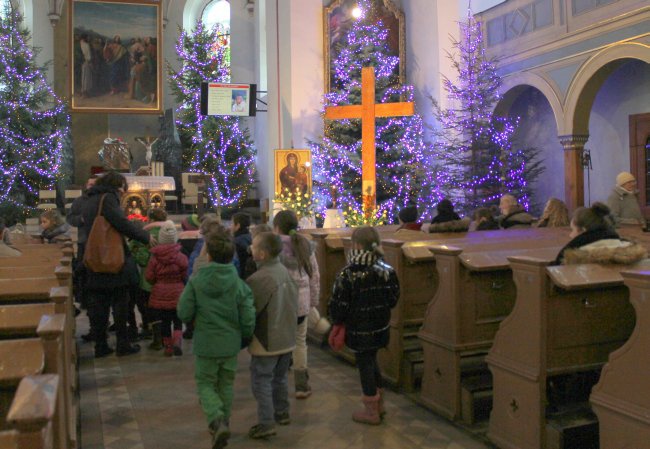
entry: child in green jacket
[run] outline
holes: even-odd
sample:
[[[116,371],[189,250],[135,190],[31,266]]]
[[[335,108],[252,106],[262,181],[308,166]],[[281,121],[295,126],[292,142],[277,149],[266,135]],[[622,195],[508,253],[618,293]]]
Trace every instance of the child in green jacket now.
[[[235,248],[232,238],[216,231],[205,236],[205,243],[210,262],[198,270],[189,280],[182,294],[177,307],[178,316],[184,322],[195,321],[193,351],[195,355],[195,378],[201,405],[206,416],[212,436],[213,449],[224,448],[230,435],[229,421],[233,396],[233,387],[237,364],[237,357],[243,341],[251,338],[254,330],[255,322],[255,311],[251,289],[240,279],[236,269],[232,262]]]

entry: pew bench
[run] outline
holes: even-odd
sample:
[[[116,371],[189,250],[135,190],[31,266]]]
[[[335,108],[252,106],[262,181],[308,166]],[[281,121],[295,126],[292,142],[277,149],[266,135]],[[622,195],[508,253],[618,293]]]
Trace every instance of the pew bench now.
[[[11,430],[0,431],[0,447],[4,449],[50,449],[53,445],[53,421],[55,414],[60,380],[58,375],[52,374],[30,375],[22,378],[9,408],[6,419]]]
[[[636,324],[630,338],[618,349],[610,354],[608,361],[603,368],[598,383],[594,386],[590,398],[590,402],[599,422],[600,449],[619,449],[634,448],[645,449],[650,447],[650,359],[647,352],[650,347],[650,305],[648,301],[650,293],[650,270],[621,271],[625,285],[630,289],[630,301],[635,310]]]
[[[63,336],[66,318],[62,315],[46,315],[41,317],[37,332],[40,338],[33,338],[6,340],[0,340],[0,384],[2,401],[3,405],[2,410],[7,410],[10,402],[14,399],[15,387],[24,376],[39,374],[54,374],[63,381],[57,383],[57,405],[53,416],[55,448],[65,448],[74,447],[76,438],[71,438],[69,432],[76,424],[76,417],[71,414],[68,407],[64,377],[65,377],[65,364],[63,346]],[[1,416],[0,421],[0,426],[6,426],[8,416]]]
[[[418,336],[429,304],[439,288],[440,277],[435,256],[430,249],[445,246],[453,246],[466,252],[495,251],[501,250],[506,246],[512,249],[558,247],[558,241],[568,241],[568,235],[562,230],[550,230],[525,229],[480,232],[427,234],[422,238],[421,232],[404,235],[397,235],[382,242],[386,262],[395,268],[401,287],[400,299],[391,313],[389,346],[385,350],[378,353],[378,361],[383,374],[388,382],[410,391],[416,390],[424,371],[424,356],[421,340]],[[346,248],[351,248],[351,241],[347,238],[344,243]]]
[[[63,329],[61,337],[62,362],[61,380],[64,387],[62,397],[65,407],[66,415],[71,417],[67,420],[69,427],[67,433],[70,447],[75,447],[77,438],[76,424],[77,408],[76,394],[77,388],[76,363],[76,343],[74,339],[74,324],[75,320],[70,292],[70,288],[57,286],[59,281],[53,276],[49,278],[17,279],[12,281],[0,280],[0,285],[6,289],[0,291],[0,307],[7,308],[11,313],[10,307],[18,307],[18,311],[23,315],[22,330],[14,330],[18,332],[25,332],[27,327],[33,330],[38,318],[38,310],[42,308],[53,307],[55,313],[63,319],[62,323]],[[11,314],[5,314],[7,320],[11,321]],[[43,323],[39,322],[37,327],[41,327]],[[41,321],[48,316],[41,316]],[[39,336],[41,331],[37,330]]]
[[[423,324],[418,334],[424,353],[422,386],[419,399],[427,407],[451,420],[461,419],[471,426],[491,405],[491,380],[484,357],[491,346],[500,322],[509,315],[514,305],[516,291],[507,257],[515,255],[534,255],[550,262],[555,259],[560,247],[544,245],[555,243],[541,239],[526,241],[510,241],[510,249],[504,250],[502,244],[481,243],[474,245],[465,245],[465,250],[447,245],[428,247],[435,259],[438,283],[437,289],[427,308]],[[543,245],[538,248],[530,248],[537,245]]]
[[[597,432],[594,423],[587,422],[588,432],[581,435],[574,429],[574,442],[563,446],[564,435],[558,431],[552,407],[556,402],[550,395],[553,383],[561,376],[571,373],[598,372],[606,361],[609,354],[628,340],[635,323],[634,312],[629,302],[629,290],[623,283],[622,270],[628,270],[629,266],[608,266],[591,264],[548,267],[548,261],[530,257],[509,257],[517,292],[514,308],[508,317],[502,321],[486,360],[493,377],[493,405],[489,423],[488,438],[503,449],[547,449],[559,447],[577,447],[577,441],[582,439],[580,444],[594,444]]]

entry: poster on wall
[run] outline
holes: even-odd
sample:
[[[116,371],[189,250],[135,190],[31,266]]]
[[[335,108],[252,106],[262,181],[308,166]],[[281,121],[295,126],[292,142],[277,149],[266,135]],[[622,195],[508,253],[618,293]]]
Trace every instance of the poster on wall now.
[[[162,113],[161,95],[162,91],[161,78],[162,37],[161,32],[161,8],[159,2],[154,0],[74,0],[69,11],[69,45],[71,105],[74,112],[131,113]]]
[[[292,193],[297,193],[311,195],[312,188],[311,161],[311,151],[307,149],[277,149],[275,152],[275,192],[279,193],[284,192],[288,189]]]

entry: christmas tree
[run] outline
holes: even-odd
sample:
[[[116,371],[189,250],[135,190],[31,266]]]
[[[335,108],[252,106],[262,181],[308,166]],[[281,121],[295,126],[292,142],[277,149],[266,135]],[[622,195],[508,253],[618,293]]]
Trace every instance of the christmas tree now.
[[[434,100],[434,111],[440,125],[434,132],[436,140],[434,144],[438,165],[436,177],[444,195],[457,205],[460,210],[471,212],[477,208],[497,204],[504,193],[514,194],[525,208],[529,208],[532,194],[531,183],[543,171],[537,148],[516,148],[513,136],[517,127],[518,119],[512,120],[493,116],[492,112],[500,97],[498,92],[503,82],[496,69],[498,61],[487,57],[483,43],[483,36],[480,23],[475,20],[470,11],[466,22],[460,24],[461,40],[452,39],[452,45],[458,54],[449,53],[449,57],[458,74],[457,83],[444,77],[444,85],[451,107],[443,110]]]
[[[0,215],[8,222],[22,221],[35,210],[39,189],[54,188],[57,182],[61,180],[61,162],[70,163],[69,117],[64,104],[53,92],[43,73],[45,68],[37,65],[35,51],[28,43],[31,35],[24,26],[21,15],[13,9],[8,0],[3,0],[0,6],[2,13],[0,19],[0,121]]]
[[[386,211],[391,221],[399,210],[409,202],[417,202],[422,212],[426,211],[440,199],[428,170],[421,170],[430,164],[424,139],[423,122],[418,114],[408,117],[384,118],[376,119],[376,155],[378,215]],[[374,66],[376,75],[375,101],[379,103],[413,101],[413,87],[401,86],[398,74],[399,57],[391,55],[387,42],[388,30],[378,18],[375,2],[363,0],[358,5],[362,14],[353,24],[345,39],[345,44],[336,49],[333,64],[333,75],[332,92],[324,96],[324,106],[352,105],[361,103],[361,68]],[[309,141],[314,167],[314,185],[322,204],[335,203],[361,211],[361,120],[326,121],[322,142]]]
[[[228,83],[230,79],[229,48],[216,44],[224,37],[220,27],[217,26],[207,29],[200,20],[192,32],[181,30],[176,49],[181,69],[177,71],[168,65],[171,89],[178,103],[176,123],[183,148],[183,168],[191,172],[206,173],[210,178],[206,189],[211,203],[218,208],[225,206],[235,206],[245,200],[249,189],[254,181],[254,166],[255,150],[249,136],[248,130],[242,128],[242,119],[238,117],[218,116],[202,116],[200,112],[200,90],[202,82],[219,82]]]

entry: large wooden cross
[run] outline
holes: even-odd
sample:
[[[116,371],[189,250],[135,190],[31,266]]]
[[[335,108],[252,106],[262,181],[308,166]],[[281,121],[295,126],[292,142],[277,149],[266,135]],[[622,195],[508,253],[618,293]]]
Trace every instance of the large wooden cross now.
[[[375,74],[374,67],[363,67],[362,72],[362,105],[331,106],[325,108],[325,118],[330,120],[351,119],[360,118],[362,122],[362,185],[363,207],[365,211],[373,210],[376,205],[376,163],[375,140],[375,118],[381,117],[410,116],[414,114],[414,103],[410,102],[384,103],[375,103]]]

